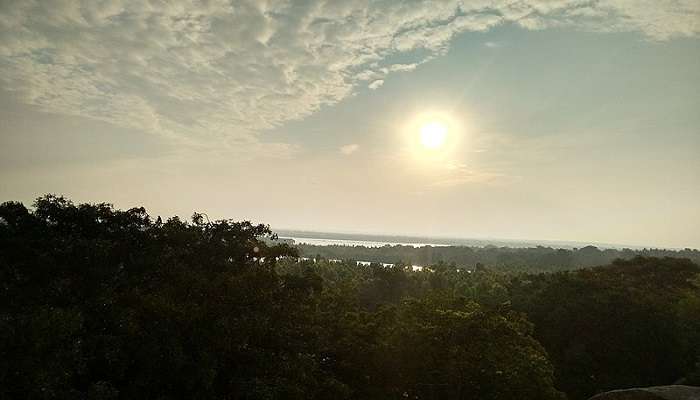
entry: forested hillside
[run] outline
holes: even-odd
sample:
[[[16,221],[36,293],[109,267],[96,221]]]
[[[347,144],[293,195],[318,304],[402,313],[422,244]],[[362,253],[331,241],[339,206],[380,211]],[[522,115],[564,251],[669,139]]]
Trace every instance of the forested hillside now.
[[[409,264],[422,266],[443,263],[465,266],[486,265],[493,269],[504,272],[547,272],[577,269],[608,264],[617,259],[631,259],[638,256],[649,257],[667,257],[686,258],[700,264],[700,252],[696,249],[671,250],[663,249],[600,249],[594,246],[589,246],[573,249],[568,249],[539,246],[526,248],[486,246],[429,246],[415,247],[408,245],[387,245],[379,247],[333,245],[325,246],[301,243],[296,246],[302,256],[309,258],[319,258],[366,261],[380,263]]]
[[[558,273],[503,273],[488,261],[480,265],[438,262],[419,272],[407,266],[356,265],[352,262],[300,261],[295,247],[268,244],[275,237],[267,226],[226,220],[209,222],[197,213],[188,221],[150,217],[143,208],[120,211],[107,204],[74,204],[62,197],[44,196],[30,210],[18,202],[5,202],[0,207],[0,398],[15,399],[471,399],[583,399],[604,390],[674,383],[700,384],[700,267],[686,258],[635,257],[598,267]]]

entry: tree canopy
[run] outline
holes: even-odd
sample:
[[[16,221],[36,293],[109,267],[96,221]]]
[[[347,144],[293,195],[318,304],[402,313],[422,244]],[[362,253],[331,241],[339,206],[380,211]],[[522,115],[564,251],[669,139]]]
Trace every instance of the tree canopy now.
[[[143,208],[119,210],[108,204],[74,204],[63,197],[50,195],[39,198],[31,209],[15,201],[0,206],[0,399],[120,399],[143,398],[172,399],[565,399],[580,399],[608,389],[675,382],[699,383],[700,301],[698,266],[687,259],[639,257],[605,266],[569,272],[504,274],[490,265],[463,265],[438,262],[419,272],[402,263],[391,267],[299,258],[297,249],[278,242],[268,226],[228,220],[212,221],[196,212],[190,220],[151,218]]]

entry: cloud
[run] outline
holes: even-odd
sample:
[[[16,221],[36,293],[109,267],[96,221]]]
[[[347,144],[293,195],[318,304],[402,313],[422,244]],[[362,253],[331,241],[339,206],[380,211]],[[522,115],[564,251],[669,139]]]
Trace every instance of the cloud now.
[[[354,153],[359,149],[359,145],[357,144],[346,144],[348,145],[341,146],[340,149],[340,153],[344,154],[345,155],[350,155]]]
[[[420,64],[416,63],[411,63],[413,64],[396,64],[392,65],[389,67],[389,71],[393,72],[404,71],[412,71],[416,69],[416,67]]]
[[[378,88],[384,84],[384,80],[378,79],[379,80],[375,80],[368,85],[368,88],[374,90]]]
[[[174,0],[157,4],[133,0],[54,0],[25,0],[21,2],[0,2],[0,85],[20,97],[22,101],[52,113],[81,116],[176,138],[194,144],[213,141],[243,151],[264,146],[258,141],[257,132],[306,117],[325,105],[333,105],[351,95],[361,82],[371,81],[369,87],[378,87],[388,74],[409,70],[445,52],[455,34],[471,31],[484,31],[501,24],[513,23],[528,29],[567,27],[601,32],[637,30],[653,41],[699,34],[700,4],[697,0],[603,0],[592,2],[576,0],[525,0],[517,2],[501,0],[395,2],[358,0],[301,2],[275,1]],[[399,54],[424,54],[409,64],[393,64],[387,61]]]

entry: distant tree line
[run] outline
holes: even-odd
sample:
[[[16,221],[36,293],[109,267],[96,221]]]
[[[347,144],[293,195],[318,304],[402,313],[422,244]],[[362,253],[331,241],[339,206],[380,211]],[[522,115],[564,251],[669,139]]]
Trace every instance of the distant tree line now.
[[[470,246],[429,246],[415,247],[408,245],[388,245],[377,247],[335,245],[321,246],[301,243],[296,245],[302,256],[311,258],[318,257],[332,259],[366,261],[370,262],[400,264],[410,264],[422,266],[443,263],[465,266],[486,265],[495,270],[517,272],[551,272],[584,268],[608,264],[617,259],[631,259],[638,256],[663,258],[667,257],[686,258],[700,264],[700,251],[696,249],[671,250],[665,249],[600,249],[594,246],[589,246],[573,249],[556,248],[540,246],[525,248],[486,246],[482,247]]]
[[[700,384],[700,268],[689,259],[638,257],[595,268],[553,273],[503,273],[485,263],[473,269],[441,261],[417,272],[404,264],[388,267],[322,260],[300,262],[296,248],[273,242],[274,235],[267,226],[226,220],[210,222],[197,213],[190,220],[151,218],[142,207],[123,211],[106,204],[74,204],[65,198],[49,195],[38,199],[31,210],[14,201],[0,206],[0,399],[545,399],[582,399],[604,390],[677,382]]]

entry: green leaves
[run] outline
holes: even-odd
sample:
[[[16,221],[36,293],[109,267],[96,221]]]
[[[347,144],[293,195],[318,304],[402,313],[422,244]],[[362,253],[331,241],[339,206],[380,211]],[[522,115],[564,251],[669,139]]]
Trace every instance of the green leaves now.
[[[671,383],[680,376],[697,383],[700,340],[700,285],[697,266],[688,260],[637,258],[594,269],[566,273],[527,275],[500,274],[484,266],[438,264],[419,272],[403,265],[389,267],[323,260],[299,261],[296,249],[276,242],[269,226],[227,220],[211,221],[203,214],[194,214],[192,221],[152,219],[142,207],[119,211],[108,204],[74,204],[65,198],[49,195],[38,199],[32,212],[16,201],[0,204],[0,355],[0,398],[56,399],[65,398],[112,399],[149,398],[196,399],[385,399],[389,398],[506,399],[562,399],[561,388],[573,399],[584,398],[597,391],[634,385]]]

